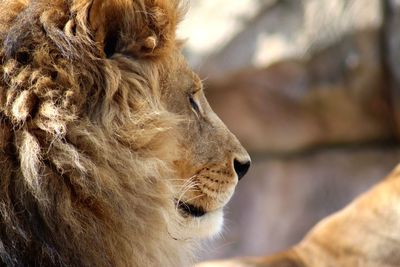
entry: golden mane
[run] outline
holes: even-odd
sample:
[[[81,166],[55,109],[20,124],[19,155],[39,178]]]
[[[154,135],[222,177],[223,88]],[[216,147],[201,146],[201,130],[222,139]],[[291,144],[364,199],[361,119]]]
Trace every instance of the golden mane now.
[[[96,1],[82,0],[67,1],[59,0],[48,1],[6,0],[0,3],[0,227],[0,260],[8,266],[178,266],[189,264],[187,242],[176,240],[169,235],[169,213],[174,206],[164,200],[171,192],[170,185],[159,177],[173,177],[170,165],[174,158],[173,153],[166,153],[165,148],[174,148],[177,134],[173,129],[179,118],[166,110],[161,103],[159,82],[166,71],[165,64],[176,47],[174,31],[181,16],[178,1],[141,0],[133,1],[111,1],[108,7],[96,6]],[[123,51],[137,60],[106,61],[102,59],[114,50]],[[137,40],[126,43],[123,36],[134,29]],[[114,31],[117,27],[122,29],[117,42]],[[95,29],[95,35],[91,34],[90,28]],[[124,9],[126,3],[130,9]]]

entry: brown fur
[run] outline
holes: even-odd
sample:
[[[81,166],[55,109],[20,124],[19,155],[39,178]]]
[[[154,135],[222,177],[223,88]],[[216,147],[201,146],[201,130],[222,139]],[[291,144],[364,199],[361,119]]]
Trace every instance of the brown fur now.
[[[249,160],[246,152],[212,112],[202,93],[194,93],[201,108],[199,112],[192,112],[187,96],[201,89],[201,83],[186,65],[179,52],[179,43],[175,39],[175,28],[182,15],[178,1],[146,0],[2,0],[0,4],[0,192],[0,260],[8,266],[186,266],[191,262],[190,249],[195,244],[196,230],[193,225],[209,224],[208,214],[199,219],[186,216],[175,206],[174,199],[184,200],[210,213],[226,204],[237,181],[232,164],[234,158]]]

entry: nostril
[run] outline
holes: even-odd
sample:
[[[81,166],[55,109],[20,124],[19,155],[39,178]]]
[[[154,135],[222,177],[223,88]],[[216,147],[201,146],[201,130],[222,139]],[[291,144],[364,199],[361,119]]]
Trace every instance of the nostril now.
[[[249,168],[251,163],[250,161],[242,162],[239,161],[235,159],[234,162],[234,168],[236,173],[237,173],[239,181],[240,180],[244,177],[247,172]]]

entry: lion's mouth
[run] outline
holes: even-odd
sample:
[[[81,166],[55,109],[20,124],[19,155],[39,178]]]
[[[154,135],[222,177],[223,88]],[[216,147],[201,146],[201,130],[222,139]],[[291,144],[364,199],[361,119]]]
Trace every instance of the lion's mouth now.
[[[194,206],[194,205],[181,201],[179,201],[175,200],[176,205],[179,210],[185,215],[187,215],[195,217],[200,217],[206,214],[206,212],[203,208]]]

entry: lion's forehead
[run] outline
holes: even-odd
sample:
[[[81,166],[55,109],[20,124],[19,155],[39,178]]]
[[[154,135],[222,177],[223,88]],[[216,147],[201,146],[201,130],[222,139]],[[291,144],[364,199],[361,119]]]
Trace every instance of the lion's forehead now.
[[[171,57],[164,61],[161,68],[161,86],[167,93],[171,93],[171,90],[180,93],[186,93],[195,92],[203,88],[202,80],[197,73],[193,71],[179,51]]]

